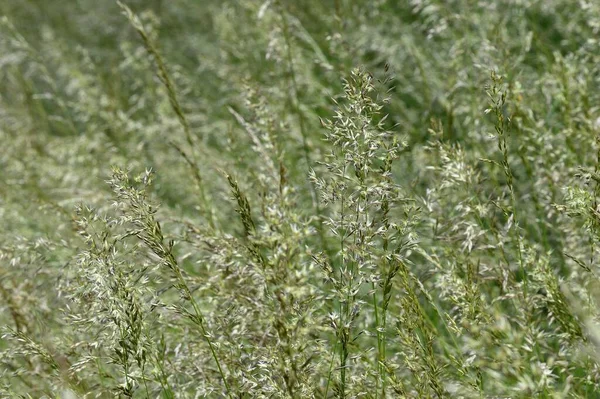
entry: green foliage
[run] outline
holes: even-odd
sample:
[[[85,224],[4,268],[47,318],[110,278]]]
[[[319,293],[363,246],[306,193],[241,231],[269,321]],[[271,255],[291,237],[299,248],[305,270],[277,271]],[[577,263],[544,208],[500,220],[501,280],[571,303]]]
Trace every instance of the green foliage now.
[[[71,1],[0,1],[0,237],[0,397],[89,398],[214,398],[589,398],[600,393],[600,106],[600,7],[594,1],[548,0],[424,0],[396,1],[337,0]]]

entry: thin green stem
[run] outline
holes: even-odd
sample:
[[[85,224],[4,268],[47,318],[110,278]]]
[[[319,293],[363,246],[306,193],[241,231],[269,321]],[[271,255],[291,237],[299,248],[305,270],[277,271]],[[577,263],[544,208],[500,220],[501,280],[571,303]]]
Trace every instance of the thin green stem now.
[[[294,66],[293,48],[290,34],[289,23],[285,11],[280,3],[278,3],[281,20],[282,19],[284,40],[286,45],[286,55],[288,67],[288,73],[291,89],[289,100],[293,110],[297,116],[299,129],[302,137],[303,156],[307,169],[310,169],[312,162],[310,156],[310,148],[308,142],[308,134],[305,123],[304,116],[300,107],[299,91],[295,67]],[[311,181],[310,186],[311,199],[318,218],[318,234],[324,249],[331,261],[332,257],[328,248],[323,220],[323,213],[317,195],[315,183]]]
[[[186,296],[193,307],[195,318],[194,320],[200,328],[201,335],[203,336],[209,347],[212,356],[217,366],[220,375],[222,379],[229,397],[233,398],[230,388],[222,368],[213,343],[204,324],[204,317],[186,282],[176,261],[171,251],[168,251],[167,256],[167,261],[174,266],[173,269],[178,283],[183,289]]]
[[[376,292],[376,285],[373,281],[372,285],[373,291],[372,297],[375,316],[375,324],[377,340],[377,346],[378,350],[377,353],[375,366],[378,371],[376,377],[375,398],[378,398],[379,392],[379,381],[382,375],[382,369],[381,364],[383,356],[382,349],[382,335],[380,331],[380,320],[378,308],[378,304]],[[382,398],[384,394],[382,391]]]

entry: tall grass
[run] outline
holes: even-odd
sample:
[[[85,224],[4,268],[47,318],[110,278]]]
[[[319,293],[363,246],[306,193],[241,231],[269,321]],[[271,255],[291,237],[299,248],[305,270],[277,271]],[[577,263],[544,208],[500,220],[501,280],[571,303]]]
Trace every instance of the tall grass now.
[[[598,242],[600,238],[600,94],[600,8],[594,2],[561,0],[483,1],[290,1],[286,0],[54,2],[7,0],[0,4],[0,221],[0,397],[195,398],[594,398],[600,391],[600,355]]]

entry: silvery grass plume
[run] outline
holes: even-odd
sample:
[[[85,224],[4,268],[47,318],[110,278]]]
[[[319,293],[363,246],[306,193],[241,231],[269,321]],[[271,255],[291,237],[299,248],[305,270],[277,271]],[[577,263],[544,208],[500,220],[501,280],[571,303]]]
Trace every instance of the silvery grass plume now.
[[[416,242],[413,228],[418,210],[403,198],[401,188],[393,182],[391,174],[393,163],[399,156],[404,145],[394,134],[384,129],[386,117],[380,114],[386,99],[378,98],[373,77],[363,70],[355,69],[344,85],[344,97],[339,103],[333,119],[322,122],[326,130],[326,138],[333,148],[323,164],[327,177],[319,177],[314,171],[310,175],[321,195],[321,199],[333,214],[325,221],[337,241],[338,252],[332,264],[323,256],[316,258],[325,273],[332,292],[328,299],[332,305],[330,319],[336,337],[333,350],[337,354],[332,358],[325,396],[330,388],[340,397],[353,396],[365,391],[386,394],[389,376],[388,372],[386,342],[390,339],[387,327],[387,316],[394,276],[399,273],[407,286],[411,285],[405,263]]]

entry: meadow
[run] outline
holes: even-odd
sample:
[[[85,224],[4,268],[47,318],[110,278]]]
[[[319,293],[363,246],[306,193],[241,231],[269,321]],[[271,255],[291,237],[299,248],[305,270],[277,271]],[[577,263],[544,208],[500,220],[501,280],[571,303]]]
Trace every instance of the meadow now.
[[[600,398],[600,1],[589,0],[1,0],[0,7],[0,398],[525,398]]]

